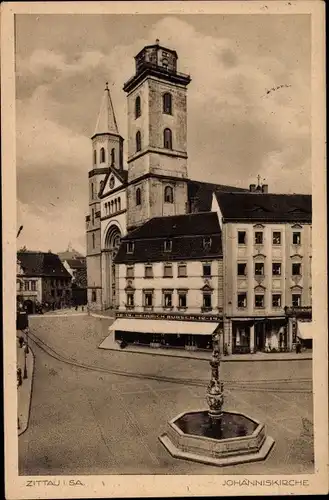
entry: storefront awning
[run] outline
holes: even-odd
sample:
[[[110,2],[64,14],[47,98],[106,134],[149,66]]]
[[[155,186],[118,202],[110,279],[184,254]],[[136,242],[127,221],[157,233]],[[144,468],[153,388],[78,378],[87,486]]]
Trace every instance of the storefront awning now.
[[[297,334],[297,335],[300,339],[307,340],[314,338],[312,333],[313,329],[312,330],[313,325],[312,322],[306,322],[298,321]]]
[[[219,323],[205,322],[182,321],[168,320],[153,320],[129,319],[119,318],[109,327],[109,331],[140,332],[154,334],[179,334],[202,335],[211,335],[216,329]]]

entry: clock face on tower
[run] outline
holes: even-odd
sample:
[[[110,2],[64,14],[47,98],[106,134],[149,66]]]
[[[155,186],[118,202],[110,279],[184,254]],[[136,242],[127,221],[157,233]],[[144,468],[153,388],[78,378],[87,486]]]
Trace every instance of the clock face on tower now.
[[[110,179],[109,183],[110,189],[113,189],[115,182],[114,176],[113,175]]]

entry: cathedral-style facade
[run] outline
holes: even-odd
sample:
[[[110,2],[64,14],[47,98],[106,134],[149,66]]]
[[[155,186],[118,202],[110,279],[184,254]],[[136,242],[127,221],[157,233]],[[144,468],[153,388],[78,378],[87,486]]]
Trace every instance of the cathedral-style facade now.
[[[117,252],[122,237],[142,224],[155,217],[174,216],[211,209],[211,193],[213,189],[236,190],[233,188],[194,181],[188,179],[187,128],[187,89],[191,80],[190,76],[177,71],[177,52],[157,44],[144,47],[135,58],[135,75],[125,83],[123,89],[127,93],[128,111],[128,165],[124,169],[123,160],[123,138],[119,133],[109,89],[106,85],[100,111],[92,141],[92,168],[89,172],[89,213],[86,218],[87,238],[88,302],[90,309],[103,310],[116,307],[117,281],[113,259]]]

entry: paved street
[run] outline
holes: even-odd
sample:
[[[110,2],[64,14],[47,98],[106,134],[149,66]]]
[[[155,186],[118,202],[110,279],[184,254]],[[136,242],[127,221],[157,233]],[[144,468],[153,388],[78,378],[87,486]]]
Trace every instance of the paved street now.
[[[107,335],[109,321],[84,316],[50,317],[31,317],[31,332],[38,345],[32,342],[35,359],[35,375],[29,428],[19,439],[19,471],[25,475],[96,474],[229,474],[312,473],[313,444],[308,436],[303,435],[302,417],[312,421],[311,362],[307,360],[270,362],[228,362],[222,364],[221,375],[225,384],[225,408],[244,412],[264,422],[276,443],[266,462],[219,468],[178,460],[171,457],[158,440],[165,427],[166,421],[183,411],[204,408],[205,385],[209,376],[209,364],[205,361],[100,350],[98,346]]]

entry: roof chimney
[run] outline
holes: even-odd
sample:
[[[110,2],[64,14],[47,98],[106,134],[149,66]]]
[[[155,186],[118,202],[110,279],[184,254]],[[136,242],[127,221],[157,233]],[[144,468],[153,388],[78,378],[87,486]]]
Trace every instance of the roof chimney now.
[[[262,187],[262,193],[268,193],[268,184],[263,184]]]
[[[255,192],[256,188],[256,184],[250,184],[249,188],[250,192]]]

